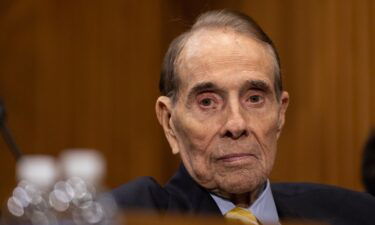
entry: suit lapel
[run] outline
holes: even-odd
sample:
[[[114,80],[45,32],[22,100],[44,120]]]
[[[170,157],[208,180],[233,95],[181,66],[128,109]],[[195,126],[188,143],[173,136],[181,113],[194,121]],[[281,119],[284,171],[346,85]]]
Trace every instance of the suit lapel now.
[[[200,186],[192,179],[183,165],[181,164],[179,169],[175,175],[170,180],[165,187],[165,189],[169,194],[168,206],[167,211],[187,212],[194,214],[211,214],[222,215],[218,207],[212,198],[207,190]]]
[[[290,207],[291,202],[288,199],[290,198],[286,190],[285,192],[281,184],[271,184],[271,188],[276,207],[278,214],[280,220],[290,219],[297,218],[302,218],[297,212]]]

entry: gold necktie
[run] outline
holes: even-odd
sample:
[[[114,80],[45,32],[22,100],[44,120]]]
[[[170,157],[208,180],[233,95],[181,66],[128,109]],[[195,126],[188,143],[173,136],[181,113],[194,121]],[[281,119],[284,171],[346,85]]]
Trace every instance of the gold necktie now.
[[[231,221],[236,220],[236,221],[240,221],[246,224],[256,225],[260,225],[260,224],[255,216],[249,211],[243,208],[237,207],[234,208],[226,213],[225,216],[227,220]]]

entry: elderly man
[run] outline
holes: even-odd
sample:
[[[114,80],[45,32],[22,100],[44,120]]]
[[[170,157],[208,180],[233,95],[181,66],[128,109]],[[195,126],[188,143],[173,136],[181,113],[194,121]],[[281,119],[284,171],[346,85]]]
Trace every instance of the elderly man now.
[[[174,154],[180,154],[182,161],[180,169],[165,187],[158,185],[152,178],[144,177],[120,187],[113,192],[116,199],[121,207],[190,213],[221,214],[229,218],[237,218],[253,224],[279,224],[279,220],[287,218],[320,220],[335,224],[375,224],[375,200],[369,195],[321,185],[303,184],[270,184],[268,178],[273,166],[277,149],[277,142],[284,124],[289,99],[289,95],[282,87],[278,54],[271,40],[253,20],[245,15],[225,10],[207,12],[200,16],[190,30],[176,38],[171,44],[165,57],[160,83],[161,96],[156,101],[156,114]]]

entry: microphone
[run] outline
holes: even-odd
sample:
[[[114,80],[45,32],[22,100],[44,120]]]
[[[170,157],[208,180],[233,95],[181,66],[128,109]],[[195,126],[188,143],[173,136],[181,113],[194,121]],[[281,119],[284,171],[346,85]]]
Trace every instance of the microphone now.
[[[2,100],[0,100],[0,131],[4,140],[12,154],[15,158],[17,162],[21,157],[22,155],[22,153],[16,144],[12,136],[10,131],[6,125],[6,113],[4,105]]]

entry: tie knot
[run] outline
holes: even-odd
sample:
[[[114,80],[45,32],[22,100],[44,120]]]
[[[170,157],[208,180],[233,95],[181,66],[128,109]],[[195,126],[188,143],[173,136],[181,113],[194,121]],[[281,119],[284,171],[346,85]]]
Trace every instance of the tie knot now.
[[[236,207],[226,213],[225,216],[229,221],[240,221],[246,224],[256,225],[260,225],[260,224],[255,216],[248,210],[240,207]]]

